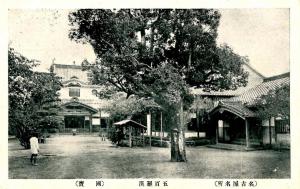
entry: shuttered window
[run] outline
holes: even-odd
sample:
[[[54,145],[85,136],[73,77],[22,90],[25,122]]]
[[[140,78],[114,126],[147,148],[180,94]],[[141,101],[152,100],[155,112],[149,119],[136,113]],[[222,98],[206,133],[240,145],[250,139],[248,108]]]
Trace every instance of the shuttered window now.
[[[80,88],[69,88],[69,96],[72,97],[80,97]]]

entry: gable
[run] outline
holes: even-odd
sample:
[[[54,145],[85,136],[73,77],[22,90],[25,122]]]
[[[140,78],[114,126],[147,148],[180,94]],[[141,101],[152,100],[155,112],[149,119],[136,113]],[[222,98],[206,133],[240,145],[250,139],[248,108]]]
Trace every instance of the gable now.
[[[61,106],[63,110],[68,112],[72,111],[83,112],[90,112],[88,113],[94,114],[98,112],[98,110],[90,106],[79,102],[74,100],[75,101],[68,102],[64,104],[61,105]]]
[[[79,65],[71,65],[57,64],[53,64],[54,69],[54,73],[58,76],[61,77],[63,82],[70,80],[75,79],[79,80],[86,83],[88,82],[88,78],[87,71],[83,71],[81,66]],[[74,77],[75,75],[75,78]]]
[[[245,119],[249,117],[254,117],[256,116],[254,112],[253,112],[245,106],[240,102],[219,102],[218,106],[212,109],[209,113],[210,116],[214,116],[213,115],[218,113],[222,113],[225,111],[229,112],[243,119]]]

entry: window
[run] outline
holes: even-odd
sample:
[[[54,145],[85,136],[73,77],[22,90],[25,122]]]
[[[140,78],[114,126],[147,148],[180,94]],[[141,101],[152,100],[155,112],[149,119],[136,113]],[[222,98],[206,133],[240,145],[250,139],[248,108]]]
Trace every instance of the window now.
[[[93,95],[97,96],[97,90],[93,89],[92,92]]]
[[[69,96],[72,97],[80,97],[80,88],[69,88]]]
[[[289,120],[277,120],[276,119],[275,124],[276,133],[290,133],[290,125]]]

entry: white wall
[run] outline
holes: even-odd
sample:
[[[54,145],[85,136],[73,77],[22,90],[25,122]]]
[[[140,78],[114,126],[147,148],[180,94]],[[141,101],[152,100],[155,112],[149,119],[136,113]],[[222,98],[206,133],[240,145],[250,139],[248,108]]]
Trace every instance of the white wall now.
[[[70,79],[71,77],[76,76],[79,80],[84,82],[88,82],[87,72],[86,71],[82,71],[82,69],[80,65],[64,65],[63,67],[61,66],[57,66],[54,68],[54,72],[60,77],[61,77],[63,81],[71,80]]]
[[[99,100],[99,98],[92,94],[92,90],[96,88],[90,87],[81,87],[80,90],[80,97],[78,97],[79,101],[80,99],[91,100]],[[69,87],[64,87],[59,91],[60,95],[60,98],[63,99],[69,99],[73,98],[69,96]]]

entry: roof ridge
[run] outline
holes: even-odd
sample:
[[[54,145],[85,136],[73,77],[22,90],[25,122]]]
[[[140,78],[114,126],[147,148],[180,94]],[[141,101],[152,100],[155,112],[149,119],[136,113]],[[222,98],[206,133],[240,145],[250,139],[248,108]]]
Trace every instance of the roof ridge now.
[[[56,63],[51,65],[54,65],[52,66],[61,67],[73,67],[74,69],[74,67],[78,68],[82,68],[82,65],[72,64],[60,64]]]
[[[290,72],[285,72],[287,73],[284,73],[277,75],[265,78],[264,77],[264,81],[262,82],[273,81],[277,79],[285,78],[286,77],[290,77]]]
[[[255,69],[252,67],[253,66],[248,63],[243,63],[249,67],[247,68],[249,68],[257,74],[264,79],[267,78]]]

